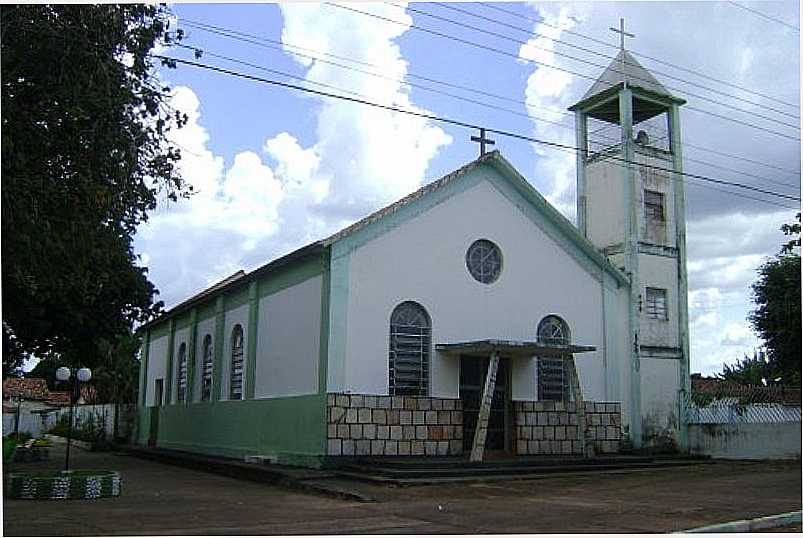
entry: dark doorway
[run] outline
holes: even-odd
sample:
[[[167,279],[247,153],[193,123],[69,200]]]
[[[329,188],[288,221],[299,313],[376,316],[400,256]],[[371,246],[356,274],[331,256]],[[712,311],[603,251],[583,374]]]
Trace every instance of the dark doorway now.
[[[485,380],[490,358],[463,356],[460,362],[460,396],[463,407],[463,444],[465,453],[470,453],[473,443]],[[503,358],[499,360],[494,395],[492,402],[485,446],[486,451],[502,453],[510,453],[512,448],[511,443],[511,431],[510,374],[509,361]]]
[[[164,379],[160,378],[155,380],[154,405],[150,409],[150,418],[148,444],[149,447],[155,447],[158,438],[159,416],[159,412],[160,408],[163,403]]]

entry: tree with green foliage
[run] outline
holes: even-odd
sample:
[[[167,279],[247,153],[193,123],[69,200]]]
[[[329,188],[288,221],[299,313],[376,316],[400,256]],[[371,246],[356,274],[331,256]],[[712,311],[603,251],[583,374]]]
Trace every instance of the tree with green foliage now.
[[[773,381],[774,377],[771,366],[767,360],[766,355],[762,350],[758,352],[754,351],[752,358],[747,355],[741,360],[737,360],[733,365],[723,364],[723,369],[722,373],[716,374],[718,378],[741,385],[764,386],[769,384]]]
[[[797,386],[801,384],[801,267],[799,251],[800,243],[800,212],[796,218],[798,223],[786,224],[781,228],[791,239],[783,246],[779,255],[761,265],[758,270],[759,277],[752,287],[754,300],[756,307],[749,315],[748,319],[755,331],[765,341],[768,361],[776,380],[780,383]]]
[[[170,42],[169,26],[170,14],[164,6],[135,4],[115,5],[24,5],[0,6],[0,45],[2,97],[2,244],[3,376],[16,370],[26,356],[59,356],[61,361],[93,367],[102,359],[101,340],[113,341],[159,311],[162,303],[153,303],[156,290],[133,250],[133,234],[161,198],[175,200],[192,192],[176,168],[181,153],[167,138],[168,132],[186,123],[186,117],[169,106],[170,89],[162,85],[155,71],[159,64],[149,54],[156,44]]]

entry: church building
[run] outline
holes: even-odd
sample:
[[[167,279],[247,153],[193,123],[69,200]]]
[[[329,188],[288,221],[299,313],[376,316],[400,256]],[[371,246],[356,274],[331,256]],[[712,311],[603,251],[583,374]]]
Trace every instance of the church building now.
[[[187,300],[141,328],[143,344],[137,438],[139,444],[231,457],[259,457],[282,463],[317,466],[349,456],[462,456],[477,462],[492,452],[510,456],[547,454],[573,456],[615,453],[623,446],[685,449],[686,438],[681,410],[688,391],[689,370],[684,199],[678,100],[623,49],[581,101],[574,105],[577,139],[577,226],[564,217],[497,151],[491,152],[323,240],[317,241],[248,273],[240,272]],[[598,132],[616,133],[601,141]]]

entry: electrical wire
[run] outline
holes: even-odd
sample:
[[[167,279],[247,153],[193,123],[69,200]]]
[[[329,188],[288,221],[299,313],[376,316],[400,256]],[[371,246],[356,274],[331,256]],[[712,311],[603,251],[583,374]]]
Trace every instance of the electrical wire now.
[[[728,86],[738,89],[742,91],[798,109],[800,108],[799,104],[787,102],[777,98],[734,83],[722,80],[696,70],[674,64],[658,58],[639,52],[629,49],[629,52],[635,56],[645,59],[716,82]],[[524,14],[512,11],[499,7],[497,3],[477,2],[484,8],[493,10],[528,21],[535,24],[541,24],[545,26],[561,30],[561,31],[593,42],[603,46],[618,49],[619,47],[608,42],[568,29],[564,29],[556,25],[551,24],[543,20],[539,20]]]
[[[770,16],[762,12],[748,7],[738,2],[734,1],[729,1],[728,3],[747,11],[760,16],[768,20],[778,23],[794,30],[799,33],[800,29],[795,26]]]
[[[472,42],[458,37],[413,24],[409,24],[371,13],[366,12],[353,8],[328,2],[324,2],[324,4],[395,24],[400,25],[467,45],[510,57],[568,73],[576,76],[596,82],[597,79],[588,75],[567,69],[540,63],[536,61],[521,58],[517,55],[497,48]],[[771,134],[799,142],[800,138],[796,137],[777,131],[726,116],[721,115],[687,105],[685,110],[690,110],[714,116],[724,120],[733,122]]]
[[[474,130],[480,130],[480,126],[464,121],[435,115],[430,113],[407,109],[392,105],[386,105],[361,98],[344,96],[316,90],[302,86],[256,76],[194,61],[155,54],[151,56],[173,64],[182,64],[212,71],[244,79],[331,98],[343,100],[376,108],[410,115]],[[613,156],[606,157],[627,165],[667,172],[675,175],[738,188],[776,197],[800,202],[800,198],[785,194],[771,191],[757,187],[686,172],[680,172],[667,168],[633,161]],[[491,128],[485,128],[485,132],[527,141],[548,147],[566,150],[574,152],[584,152],[580,148],[556,142],[541,139],[501,129]],[[733,194],[742,194],[729,191],[724,191]],[[781,206],[791,209],[789,206]]]
[[[589,60],[543,47],[502,34],[427,12],[416,8],[400,6],[391,2],[384,2],[396,8],[419,14],[458,26],[510,41],[519,45],[526,46],[541,50],[595,67],[625,76],[629,76],[632,80],[650,83],[651,81],[633,74],[628,74],[616,68],[612,65],[607,66],[593,62]],[[756,117],[794,129],[799,129],[799,122],[795,124],[787,123],[772,117],[724,103],[716,99],[692,93],[676,87],[666,86],[666,89],[684,92],[689,96]],[[717,93],[722,96],[740,99],[738,97],[705,87],[701,88]],[[537,64],[555,69],[569,71],[560,67],[533,61]],[[692,107],[687,107],[688,110],[696,110],[708,113],[706,111]],[[792,116],[799,120],[799,117],[782,111],[781,114]],[[605,82],[609,87],[616,84]],[[751,101],[746,102],[758,106],[758,104]],[[765,109],[776,110],[765,106]],[[616,58],[606,57],[612,60]],[[579,76],[577,73],[571,73]]]
[[[554,42],[592,54],[596,55],[608,60],[612,61],[617,58],[591,49],[570,43],[559,39],[551,38],[517,26],[508,24],[498,20],[471,12],[454,6],[450,4],[446,4],[439,2],[434,2],[434,4],[448,10],[453,11],[510,28],[526,34],[533,37],[549,39]],[[656,70],[652,70],[651,73],[657,75],[693,86],[711,92],[720,94],[726,97],[752,105],[761,107],[783,115],[790,116],[799,120],[801,116],[766,105],[765,105],[697,83]],[[530,44],[528,45],[543,50],[550,50]],[[625,59],[624,65],[634,65]],[[553,51],[556,55],[561,55],[561,52]],[[776,121],[771,118],[765,118],[771,121]],[[592,65],[600,67],[597,63]],[[746,112],[742,109],[736,109]],[[757,117],[765,117],[760,115]]]
[[[273,50],[284,52],[289,48],[293,54],[337,67],[391,80],[445,95],[520,116],[520,112],[479,102],[409,82],[351,67],[315,56],[297,52],[295,50],[305,51],[351,63],[381,69],[378,65],[280,41],[228,28],[190,19],[182,19],[182,24],[192,28]],[[550,113],[565,116],[572,113],[534,105],[529,101],[514,98],[408,72],[405,76],[465,91],[546,111]],[[685,142],[686,147],[748,162],[799,176],[800,172],[783,168],[775,165]],[[568,129],[573,131],[575,126],[533,115],[527,117]],[[589,133],[589,141],[597,143],[604,141],[617,141],[618,137],[602,136],[603,140],[591,139],[591,135],[608,128],[604,127]],[[761,179],[773,183],[794,188],[799,186],[762,177]],[[722,168],[714,163],[686,158],[691,161]],[[755,177],[759,177],[746,172],[731,169],[727,170]]]

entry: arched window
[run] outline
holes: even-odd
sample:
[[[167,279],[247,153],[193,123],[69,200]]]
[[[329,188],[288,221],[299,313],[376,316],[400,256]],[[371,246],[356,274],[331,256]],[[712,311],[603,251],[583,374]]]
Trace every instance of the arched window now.
[[[178,355],[177,378],[177,402],[183,402],[186,400],[187,386],[187,363],[186,344],[182,343],[179,348]]]
[[[538,400],[549,400],[560,401],[564,400],[568,392],[568,377],[564,360],[556,358],[539,357],[537,363],[538,387]],[[542,344],[549,345],[568,345],[571,341],[570,331],[567,323],[561,318],[555,315],[548,315],[541,320],[537,328],[537,341]]]
[[[563,319],[555,315],[549,315],[540,320],[537,330],[537,339],[539,343],[551,345],[568,345],[571,340],[569,327]]]
[[[208,333],[204,338],[202,347],[203,351],[202,368],[202,374],[201,401],[211,401],[213,378],[213,356],[212,337]]]
[[[431,332],[431,324],[429,316],[423,307],[415,302],[408,301],[400,304],[393,310],[390,320],[389,371],[389,394],[395,395],[428,396],[429,378],[429,363]]]
[[[233,400],[240,400],[243,396],[243,364],[244,342],[242,326],[238,324],[233,328],[231,340],[231,360],[230,383],[230,389],[229,398]]]

